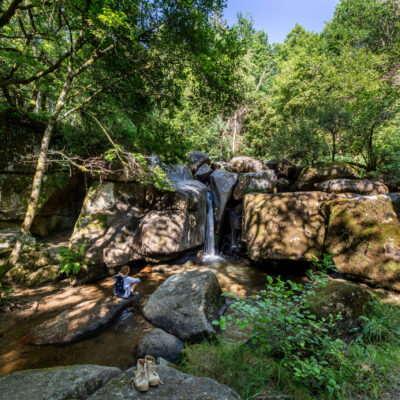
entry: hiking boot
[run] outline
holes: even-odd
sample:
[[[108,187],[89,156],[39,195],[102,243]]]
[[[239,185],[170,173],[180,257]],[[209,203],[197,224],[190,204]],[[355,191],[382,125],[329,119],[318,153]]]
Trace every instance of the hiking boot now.
[[[156,386],[161,383],[162,383],[158,374],[156,370],[156,366],[154,357],[150,356],[145,356],[145,360],[147,367],[148,377],[148,381],[150,386]]]
[[[138,391],[147,391],[149,388],[149,376],[147,368],[147,361],[143,359],[139,359],[137,363],[135,374],[133,381],[134,385]]]

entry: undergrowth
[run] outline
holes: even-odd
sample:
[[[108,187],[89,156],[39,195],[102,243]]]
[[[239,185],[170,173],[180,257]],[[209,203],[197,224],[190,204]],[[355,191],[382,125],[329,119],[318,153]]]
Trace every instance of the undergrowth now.
[[[311,399],[381,399],[386,392],[386,399],[396,399],[389,394],[400,386],[400,380],[397,376],[400,369],[400,310],[398,306],[382,302],[376,298],[368,304],[362,316],[355,321],[356,326],[348,333],[354,340],[342,341],[337,335],[336,324],[341,315],[332,315],[328,318],[318,318],[310,312],[309,301],[315,293],[316,288],[326,284],[326,268],[332,265],[328,256],[323,263],[315,266],[322,267],[322,271],[310,274],[308,283],[304,285],[268,278],[267,289],[251,299],[236,299],[227,317],[218,322],[222,328],[233,326],[246,332],[251,339],[247,342],[226,342],[221,339],[187,346],[180,361],[179,368],[186,373],[213,378],[237,391],[243,399],[260,399],[269,398],[275,394],[286,395],[290,399],[306,400]]]

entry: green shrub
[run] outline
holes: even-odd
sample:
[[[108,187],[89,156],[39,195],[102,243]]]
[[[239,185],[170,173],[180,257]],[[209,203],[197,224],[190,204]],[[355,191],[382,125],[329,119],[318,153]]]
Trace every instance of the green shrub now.
[[[60,262],[59,266],[59,270],[60,274],[64,273],[68,276],[78,274],[82,269],[87,271],[87,260],[85,256],[86,249],[88,245],[86,244],[79,244],[75,250],[70,249],[66,247],[62,247],[57,249],[58,257]]]
[[[5,286],[0,282],[0,306],[6,301],[9,294],[13,292],[13,289]]]
[[[327,269],[335,267],[330,256],[325,256],[322,262],[314,261],[314,266],[320,269],[316,272],[308,271],[308,281],[303,284],[289,280],[285,282],[278,278],[267,277],[266,289],[251,298],[241,299],[234,296],[235,300],[231,307],[232,314],[222,317],[218,323],[222,329],[226,329],[227,324],[233,324],[248,332],[254,345],[259,347],[268,355],[279,361],[281,367],[292,373],[294,380],[302,383],[316,391],[326,389],[330,394],[339,388],[331,370],[326,367],[339,365],[343,358],[342,351],[344,343],[340,340],[331,336],[331,332],[341,315],[335,315],[329,314],[329,318],[318,318],[311,312],[310,298],[314,296],[318,287],[324,286],[328,282]]]

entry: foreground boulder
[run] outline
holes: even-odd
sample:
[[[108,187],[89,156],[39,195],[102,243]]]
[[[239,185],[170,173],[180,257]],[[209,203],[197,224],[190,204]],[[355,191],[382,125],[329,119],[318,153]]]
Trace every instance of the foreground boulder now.
[[[261,172],[244,173],[239,175],[238,182],[233,192],[233,198],[238,201],[243,199],[246,193],[254,192],[271,193],[275,190],[277,183],[277,179],[274,171],[270,170],[265,170]]]
[[[104,385],[111,379],[123,372],[117,368],[92,365],[77,365],[71,366],[14,372],[0,377],[0,391],[2,399],[17,400],[24,400],[28,399],[33,400],[84,400]]]
[[[232,195],[232,193],[237,181],[237,174],[232,173],[222,169],[216,169],[210,176],[210,180],[209,189],[211,193],[213,198],[214,210],[214,215],[217,226],[221,223],[226,209],[226,206]]]
[[[329,319],[330,314],[334,315],[342,314],[342,319],[337,322],[337,326],[340,336],[346,337],[351,336],[350,329],[359,326],[358,318],[366,312],[370,303],[374,298],[372,294],[365,288],[356,283],[351,282],[341,279],[329,280],[325,286],[319,286],[316,290],[316,295],[309,299],[312,312],[319,318],[325,318]]]
[[[323,202],[334,198],[334,195],[320,192],[296,192],[294,193],[264,194],[247,194],[244,199],[243,236],[246,244],[249,257],[253,260],[274,259],[310,260],[314,257],[319,258],[323,249],[325,234],[325,220],[320,211],[321,206]]]
[[[373,194],[387,194],[389,190],[386,185],[379,182],[373,182],[369,180],[365,179],[360,180],[350,179],[334,179],[319,183],[315,184],[315,186],[318,190],[331,193],[355,193],[364,195]]]
[[[212,321],[219,319],[219,311],[222,307],[224,303],[220,286],[215,275],[211,270],[205,269],[189,271],[174,275],[167,279],[150,297],[143,308],[144,315],[149,321],[181,339],[185,341],[196,341],[208,336],[214,335],[215,331]]]
[[[229,164],[232,165],[235,170],[236,171],[240,173],[259,172],[263,171],[263,170],[267,169],[264,163],[256,158],[244,156],[240,156],[234,158],[229,161]]]
[[[145,399],[158,400],[240,400],[240,396],[227,386],[209,378],[197,377],[183,373],[173,368],[163,365],[159,365],[157,370],[163,384],[156,387],[150,387],[147,392],[140,392],[131,388],[131,381],[136,369],[134,368],[129,369],[122,374],[111,380],[94,394],[87,399],[89,400],[117,400],[115,399],[127,400]]]
[[[137,358],[143,358],[147,355],[153,356],[156,359],[160,357],[170,362],[174,363],[178,361],[180,353],[184,348],[182,341],[175,336],[169,334],[161,329],[156,328],[151,331],[143,337],[139,344],[137,352]]]
[[[92,335],[111,323],[125,307],[134,301],[135,297],[127,299],[120,299],[112,296],[100,299],[87,301],[78,305],[35,327],[23,340],[27,343],[38,345],[51,344],[66,344],[80,340]]]
[[[209,159],[208,155],[200,151],[193,151],[189,153],[188,154],[188,161],[189,159],[188,166],[194,175],[200,167],[205,164],[210,164],[211,160]]]
[[[112,273],[114,267],[136,260],[143,259],[150,261],[172,258],[179,252],[202,245],[204,238],[206,215],[207,187],[199,181],[191,180],[182,180],[173,183],[173,190],[159,190],[149,185],[145,186],[138,183],[120,183],[108,182],[93,184],[87,195],[70,241],[72,248],[79,246],[86,246],[86,256],[89,260],[90,266],[105,263]]]
[[[339,272],[375,285],[400,291],[400,226],[398,217],[394,210],[390,197],[383,195],[377,196],[361,196],[350,198],[340,198],[328,202],[325,207],[328,218],[328,229],[325,246],[328,252],[333,255],[334,262]]]
[[[356,169],[347,163],[315,163],[317,164],[309,165],[303,168],[298,177],[297,184],[298,190],[314,190],[314,184],[317,183],[322,182],[333,179],[340,179],[345,178],[354,179],[358,178],[358,174]]]

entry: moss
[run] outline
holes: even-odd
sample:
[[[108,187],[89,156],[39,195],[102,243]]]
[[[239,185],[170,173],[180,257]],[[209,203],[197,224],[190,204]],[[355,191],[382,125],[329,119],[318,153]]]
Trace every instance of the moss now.
[[[332,200],[325,205],[329,208],[328,230],[325,245],[326,249],[334,256],[335,263],[340,272],[364,279],[374,284],[400,290],[400,265],[399,261],[400,251],[400,226],[390,200],[387,196],[367,196],[354,198]]]
[[[330,313],[334,314],[340,312],[347,318],[356,319],[364,313],[366,307],[373,299],[373,297],[368,290],[357,284],[342,280],[331,280],[324,286],[317,289],[315,297],[310,299],[311,308],[314,313],[320,317],[328,317]]]
[[[301,189],[310,189],[314,188],[314,184],[317,183],[332,179],[343,178],[357,178],[359,175],[357,170],[351,165],[347,163],[342,163],[318,163],[304,167],[300,173],[298,179],[298,187]]]
[[[0,216],[3,224],[8,221],[23,220],[28,205],[28,201],[30,197],[33,180],[33,175],[21,175],[10,173],[5,174],[0,174]],[[70,178],[68,174],[64,173],[55,173],[53,174],[45,175],[43,179],[40,196],[38,204],[38,210],[40,210],[53,194],[63,187],[66,186]]]

